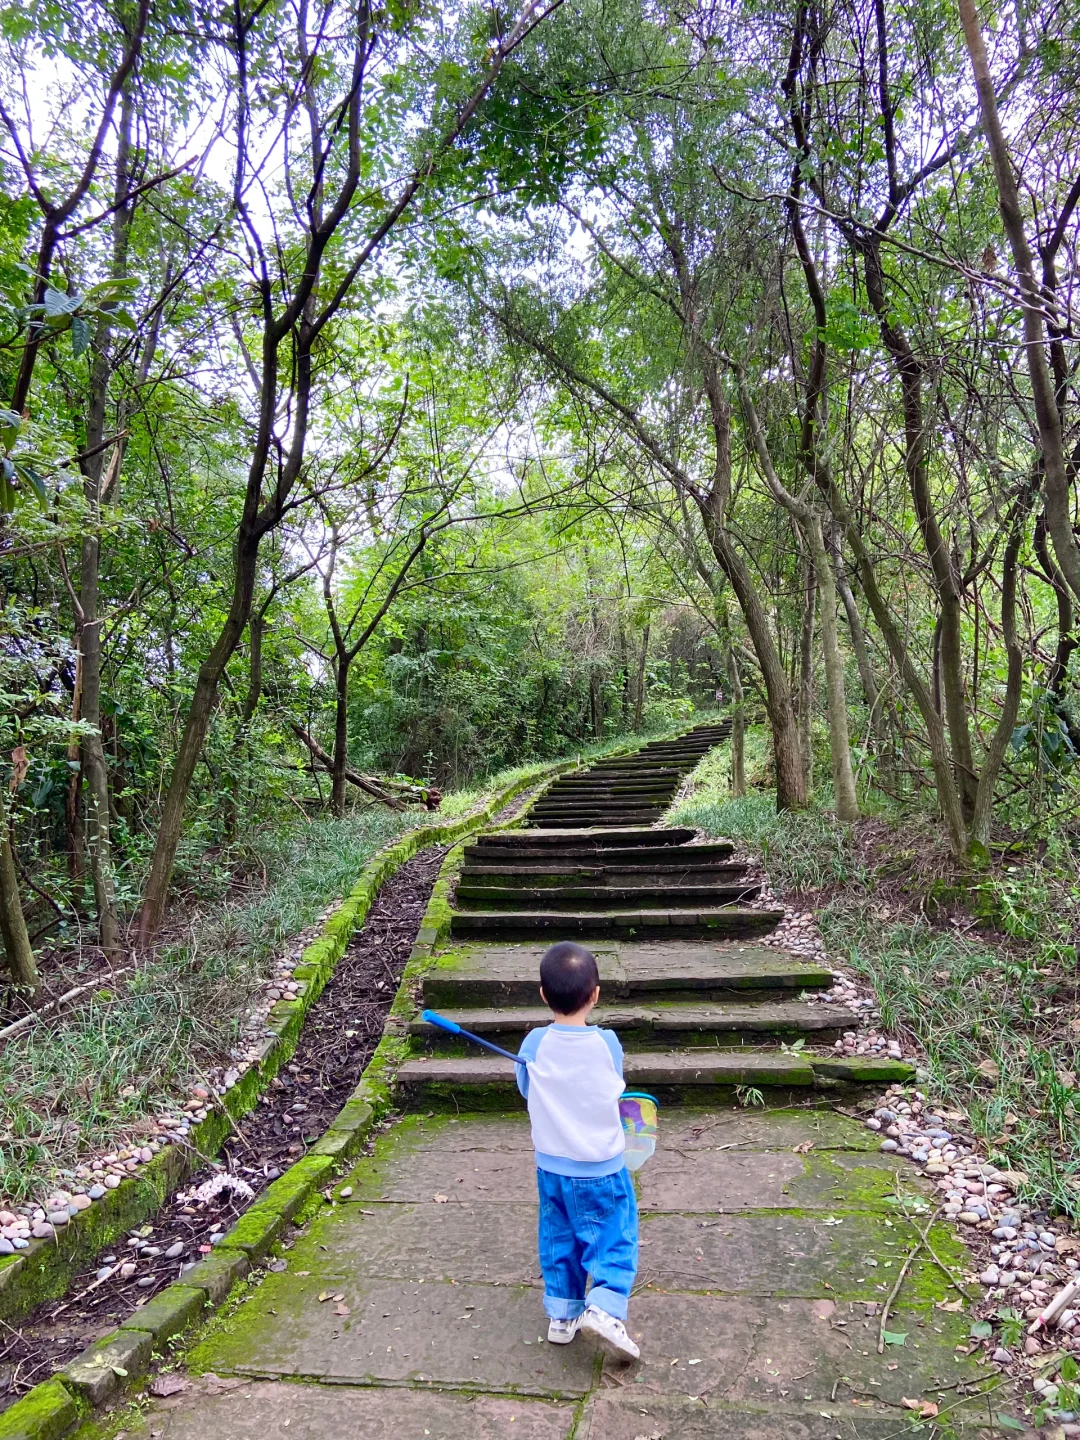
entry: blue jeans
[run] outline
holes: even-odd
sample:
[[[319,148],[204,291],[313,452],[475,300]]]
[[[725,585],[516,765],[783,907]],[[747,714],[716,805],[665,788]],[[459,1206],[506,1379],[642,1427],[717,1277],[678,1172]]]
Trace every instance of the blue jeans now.
[[[596,1177],[565,1176],[538,1169],[539,1211],[539,1259],[545,1286],[544,1308],[549,1318],[572,1319],[580,1315],[589,1303],[625,1321],[638,1263],[638,1216],[633,1183],[626,1168],[611,1175]],[[586,1300],[588,1278],[592,1281]]]

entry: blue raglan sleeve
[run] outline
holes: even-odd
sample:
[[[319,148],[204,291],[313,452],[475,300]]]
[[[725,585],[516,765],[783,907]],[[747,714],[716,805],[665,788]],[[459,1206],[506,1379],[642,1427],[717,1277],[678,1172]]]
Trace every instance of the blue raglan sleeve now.
[[[621,1078],[624,1074],[623,1055],[623,1049],[616,1033],[612,1030],[600,1028],[600,1033],[609,1050],[617,1072]]]
[[[535,1059],[540,1042],[548,1027],[542,1026],[534,1029],[527,1034],[519,1049],[519,1054],[528,1060]],[[527,1066],[515,1065],[518,1088],[523,1097],[528,1098],[529,1090],[529,1082]]]

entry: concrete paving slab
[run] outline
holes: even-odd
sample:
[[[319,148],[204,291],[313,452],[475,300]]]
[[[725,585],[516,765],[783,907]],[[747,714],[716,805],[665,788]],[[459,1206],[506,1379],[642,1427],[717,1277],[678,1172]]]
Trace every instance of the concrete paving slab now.
[[[369,1162],[359,1164],[349,1178],[355,1192],[350,1204],[362,1204],[376,1200],[421,1203],[436,1208],[486,1199],[507,1203],[535,1202],[536,1196],[536,1167],[532,1148],[511,1151],[489,1150],[456,1153],[450,1150],[407,1147],[401,1151],[382,1147]],[[436,1201],[437,1194],[447,1198]]]
[[[717,1293],[877,1301],[882,1283],[891,1284],[919,1233],[911,1223],[856,1210],[838,1216],[779,1213],[713,1217],[653,1215],[642,1220],[639,1282],[663,1291],[708,1291]],[[927,1302],[953,1298],[949,1283],[933,1262],[914,1265],[904,1288]],[[932,1241],[950,1256],[955,1242],[948,1226],[936,1226]]]
[[[592,1387],[597,1359],[584,1345],[554,1346],[548,1344],[540,1291],[531,1288],[354,1279],[339,1289],[345,1300],[318,1299],[329,1290],[319,1277],[270,1273],[228,1325],[193,1349],[189,1360],[195,1370],[344,1383],[421,1384],[558,1398],[583,1395]]]
[[[640,1173],[640,1200],[642,1209],[708,1213],[753,1209],[811,1209],[828,1211],[836,1207],[857,1205],[875,1209],[888,1208],[899,1183],[921,1201],[923,1183],[900,1160],[877,1154],[766,1152],[735,1150],[678,1152],[665,1149],[658,1152]]]
[[[692,1151],[717,1150],[725,1153],[734,1148],[753,1150],[791,1150],[797,1145],[809,1144],[816,1150],[879,1151],[881,1138],[856,1121],[838,1113],[828,1105],[818,1102],[798,1108],[741,1110],[735,1108],[700,1110],[681,1108],[661,1113],[661,1145],[664,1150]]]
[[[879,1318],[865,1315],[866,1305],[828,1300],[735,1298],[645,1293],[634,1299],[628,1328],[642,1349],[642,1359],[634,1368],[634,1394],[658,1394],[758,1404],[828,1402],[833,1394],[871,1396],[897,1408],[904,1396],[949,1400],[958,1382],[977,1384],[983,1374],[972,1359],[955,1357],[954,1347],[966,1338],[970,1319],[929,1309],[890,1313],[889,1332],[906,1336],[904,1345],[889,1345],[882,1356],[876,1350]],[[616,1375],[625,1373],[625,1367],[614,1367]]]
[[[458,1440],[463,1434],[477,1440],[563,1440],[570,1434],[576,1413],[573,1405],[499,1397],[396,1388],[322,1387],[281,1382],[251,1382],[223,1393],[212,1383],[195,1382],[191,1392],[157,1403],[127,1426],[130,1437],[162,1436],[162,1440],[200,1440],[227,1435],[232,1440],[424,1440]]]
[[[497,1284],[540,1284],[536,1237],[536,1205],[493,1203],[475,1205],[394,1204],[378,1203],[370,1206],[342,1205],[316,1233],[299,1239],[288,1256],[290,1272],[308,1269],[313,1275],[337,1282],[349,1276],[457,1281]]]
[[[751,1408],[712,1401],[707,1405],[699,1401],[644,1399],[607,1392],[598,1394],[589,1401],[574,1440],[890,1440],[932,1432],[912,1429],[911,1412],[865,1408],[874,1402],[863,1399],[856,1409],[852,1403]],[[982,1415],[972,1414],[966,1421],[951,1410],[949,1434],[976,1440],[988,1440],[1005,1432],[985,1429],[986,1407],[978,1402]]]

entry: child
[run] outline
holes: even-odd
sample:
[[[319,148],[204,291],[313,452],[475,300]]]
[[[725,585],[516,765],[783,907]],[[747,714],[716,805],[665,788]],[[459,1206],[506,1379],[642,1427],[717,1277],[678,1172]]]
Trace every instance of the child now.
[[[536,1156],[539,1197],[539,1258],[545,1285],[545,1310],[549,1317],[548,1341],[561,1345],[572,1341],[579,1329],[616,1358],[637,1359],[640,1351],[625,1329],[628,1300],[637,1273],[638,1219],[633,1184],[624,1164],[624,1139],[618,1104],[623,1091],[623,1052],[615,1033],[585,1023],[600,995],[598,967],[593,953],[571,941],[550,946],[540,962],[541,997],[553,1012],[555,1023],[530,1031],[519,1051],[529,1066],[517,1066],[519,1088],[528,1101]],[[592,1282],[586,1298],[587,1276]]]

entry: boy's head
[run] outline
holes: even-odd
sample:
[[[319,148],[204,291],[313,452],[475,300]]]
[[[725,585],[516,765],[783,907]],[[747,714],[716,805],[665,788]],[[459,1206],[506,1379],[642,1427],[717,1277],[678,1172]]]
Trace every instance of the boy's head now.
[[[577,943],[566,941],[551,946],[542,957],[540,967],[540,980],[543,997],[554,1013],[561,1015],[576,1015],[589,1004],[599,986],[599,976],[597,962],[592,952]]]

